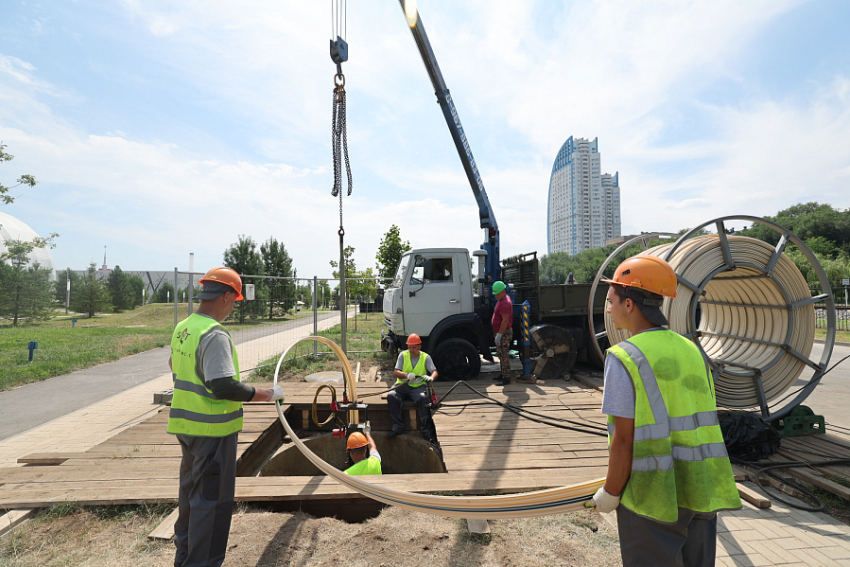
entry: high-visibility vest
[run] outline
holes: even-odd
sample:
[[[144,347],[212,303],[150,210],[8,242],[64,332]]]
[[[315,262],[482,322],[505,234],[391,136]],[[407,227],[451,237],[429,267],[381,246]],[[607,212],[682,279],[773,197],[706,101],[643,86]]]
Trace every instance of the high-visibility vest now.
[[[638,514],[664,522],[677,522],[679,507],[699,512],[741,508],[741,504],[717,416],[715,395],[711,378],[701,352],[692,342],[667,329],[640,333],[607,350],[621,361],[632,379],[636,395],[633,454],[630,476],[619,503]],[[614,417],[608,416],[609,444],[614,435]]]
[[[167,429],[168,433],[208,437],[224,437],[242,430],[243,422],[242,402],[217,399],[205,383],[196,373],[196,351],[204,334],[217,327],[224,328],[214,319],[195,313],[178,324],[174,332],[171,343],[172,368],[175,375],[174,390]],[[235,346],[232,347],[233,362],[237,378],[239,374],[239,367]]]
[[[420,355],[415,368],[412,365],[410,351],[408,350],[402,351],[403,359],[403,365],[402,372],[408,374],[412,372],[417,376],[422,376],[426,374],[426,362],[429,356],[427,353],[420,351]],[[419,387],[425,383],[425,379],[418,379],[407,383],[412,387]],[[398,378],[396,384],[400,384],[406,382]]]
[[[381,461],[377,458],[373,456],[369,457],[364,459],[353,465],[344,471],[346,474],[353,475],[382,475]]]

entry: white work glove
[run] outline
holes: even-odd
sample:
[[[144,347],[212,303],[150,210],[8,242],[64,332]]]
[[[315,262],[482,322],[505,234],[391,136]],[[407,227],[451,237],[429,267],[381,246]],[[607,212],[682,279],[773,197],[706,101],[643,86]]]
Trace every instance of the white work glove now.
[[[415,381],[416,379],[416,375],[412,372],[407,374],[407,379],[410,383],[410,381]]]
[[[495,337],[495,344],[498,346],[500,346],[502,337],[502,333],[497,333]]]
[[[364,424],[363,431],[364,435],[370,435],[371,431],[371,429],[370,422],[368,421]]]
[[[272,389],[273,394],[272,395],[271,401],[281,400],[285,399],[285,395],[280,385],[275,385]]]
[[[603,485],[596,493],[588,504],[588,507],[595,507],[598,512],[607,513],[614,511],[618,506],[620,502],[620,496],[614,496],[606,492]]]
[[[430,375],[424,375],[423,377],[426,382],[433,382],[433,377]]]

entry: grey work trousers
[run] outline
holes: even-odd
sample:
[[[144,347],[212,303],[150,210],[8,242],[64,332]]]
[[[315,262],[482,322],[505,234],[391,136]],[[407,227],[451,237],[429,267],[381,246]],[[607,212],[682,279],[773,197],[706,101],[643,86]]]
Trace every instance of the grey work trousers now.
[[[179,514],[175,526],[175,567],[219,567],[225,559],[234,501],[235,485],[236,453],[238,432],[226,437],[201,437],[186,435],[176,435],[183,451],[180,469]]]
[[[623,567],[711,567],[715,565],[717,533],[717,513],[700,513],[680,508],[678,521],[674,523],[664,523],[638,515],[621,504],[617,509],[617,519]]]
[[[388,407],[391,418],[393,422],[392,430],[397,433],[403,433],[405,429],[405,425],[403,417],[403,401],[408,398],[418,405],[421,425],[420,426],[422,435],[427,439],[436,439],[436,430],[431,415],[429,406],[430,400],[427,387],[423,385],[412,389],[408,384],[402,384],[392,391],[388,393],[387,398]]]

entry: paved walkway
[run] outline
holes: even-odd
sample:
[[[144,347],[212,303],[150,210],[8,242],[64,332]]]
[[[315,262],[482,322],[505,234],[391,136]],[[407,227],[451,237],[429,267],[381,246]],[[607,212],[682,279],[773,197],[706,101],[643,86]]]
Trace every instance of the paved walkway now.
[[[767,566],[776,565],[850,567],[850,527],[822,513],[812,513],[789,508],[775,501],[771,508],[759,509],[745,502],[742,510],[721,514],[718,526],[719,535],[717,564],[724,566]],[[171,377],[168,373],[50,422],[0,442],[0,467],[18,466],[15,461],[22,455],[37,452],[84,451],[156,413],[162,407],[152,402],[154,393],[171,387]],[[269,346],[263,342],[276,339],[264,337],[239,345],[239,356],[244,365],[255,365]],[[323,322],[326,328],[332,326],[336,321]],[[0,529],[5,520],[0,516]]]

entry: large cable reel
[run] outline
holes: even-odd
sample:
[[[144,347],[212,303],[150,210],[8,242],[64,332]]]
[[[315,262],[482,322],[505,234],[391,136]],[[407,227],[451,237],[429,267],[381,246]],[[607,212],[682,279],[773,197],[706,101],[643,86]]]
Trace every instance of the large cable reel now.
[[[835,340],[835,319],[834,300],[827,276],[812,252],[797,236],[782,226],[763,218],[747,216],[728,216],[709,221],[684,234],[674,243],[661,245],[641,253],[664,258],[675,270],[678,278],[677,299],[665,298],[662,310],[670,322],[670,328],[693,341],[701,349],[711,368],[715,383],[718,406],[736,409],[758,408],[765,419],[771,421],[784,417],[810,394],[826,370]],[[729,220],[741,220],[767,226],[781,234],[777,246],[749,237],[727,235],[725,225]],[[813,297],[805,280],[794,264],[783,252],[789,243],[796,245],[808,260],[818,278],[822,293]],[[826,310],[827,332],[821,359],[817,362],[810,358],[814,340],[815,320],[814,304],[822,302]],[[776,409],[770,404],[790,388],[807,368],[813,371],[810,379],[794,398],[783,407]],[[613,345],[629,337],[628,331],[614,329],[606,313],[606,334]],[[613,257],[624,245],[608,258],[596,275],[595,287]],[[694,236],[710,224],[716,226],[717,234]]]
[[[529,331],[532,343],[532,358],[536,361],[532,373],[539,379],[563,378],[573,366],[577,357],[577,345],[569,330],[553,325],[544,325],[533,326]]]

